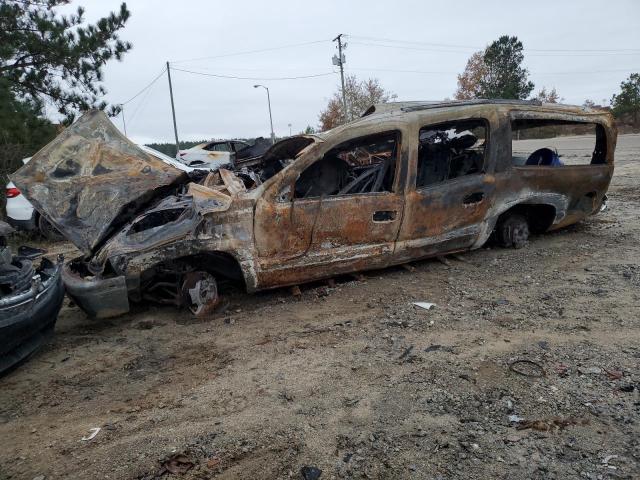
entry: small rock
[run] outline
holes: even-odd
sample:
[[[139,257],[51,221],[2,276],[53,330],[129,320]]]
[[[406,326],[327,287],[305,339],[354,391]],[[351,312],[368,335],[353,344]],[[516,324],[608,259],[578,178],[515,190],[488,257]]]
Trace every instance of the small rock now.
[[[315,480],[319,479],[323,471],[316,467],[312,466],[303,466],[300,471],[301,475],[304,480]]]

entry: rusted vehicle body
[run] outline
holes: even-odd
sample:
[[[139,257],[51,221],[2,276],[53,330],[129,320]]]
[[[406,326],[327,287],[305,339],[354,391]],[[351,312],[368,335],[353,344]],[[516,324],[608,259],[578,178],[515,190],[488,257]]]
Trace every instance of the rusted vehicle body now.
[[[426,257],[478,248],[494,233],[505,246],[522,246],[530,231],[542,232],[567,226],[601,210],[613,172],[616,132],[610,114],[596,110],[536,102],[480,101],[438,103],[416,102],[372,106],[361,118],[323,134],[292,137],[275,144],[260,158],[216,172],[186,173],[155,161],[124,138],[100,112],[89,112],[46,147],[11,178],[50,222],[81,249],[85,256],[67,264],[62,274],[69,294],[90,316],[107,317],[128,311],[130,302],[146,298],[188,306],[196,313],[206,313],[218,302],[217,281],[224,277],[243,281],[249,292],[306,282],[351,272],[375,269]],[[588,163],[579,165],[564,164],[557,153],[545,147],[521,158],[517,153],[517,139],[538,128],[548,132],[560,126],[591,131],[595,149],[583,155]]]

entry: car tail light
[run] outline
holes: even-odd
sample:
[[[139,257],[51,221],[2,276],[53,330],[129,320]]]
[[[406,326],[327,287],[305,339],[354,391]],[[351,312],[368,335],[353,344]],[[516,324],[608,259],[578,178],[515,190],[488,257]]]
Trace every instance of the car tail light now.
[[[15,187],[11,187],[6,189],[6,197],[9,198],[14,198],[20,195],[21,193],[19,189]]]

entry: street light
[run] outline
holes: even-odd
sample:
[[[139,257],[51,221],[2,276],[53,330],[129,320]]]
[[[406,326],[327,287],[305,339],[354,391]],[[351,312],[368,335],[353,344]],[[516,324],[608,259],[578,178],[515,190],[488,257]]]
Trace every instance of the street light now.
[[[268,104],[270,121],[271,131],[271,136],[272,144],[276,143],[275,142],[275,136],[273,128],[272,115],[271,110],[270,97],[269,90],[266,86],[262,85],[254,85],[254,88],[262,87],[263,88],[267,91]]]

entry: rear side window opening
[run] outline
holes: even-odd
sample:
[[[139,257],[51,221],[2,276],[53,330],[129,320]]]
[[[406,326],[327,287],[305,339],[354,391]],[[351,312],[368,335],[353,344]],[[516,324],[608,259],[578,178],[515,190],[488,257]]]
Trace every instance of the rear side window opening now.
[[[606,133],[603,126],[595,123],[577,122],[560,120],[516,119],[511,121],[512,137],[512,165],[520,167],[550,166],[555,167],[582,165],[600,165],[606,163]]]
[[[420,129],[416,183],[417,188],[425,187],[468,175],[482,173],[484,166],[487,137],[487,125],[485,120],[479,119],[461,120],[432,126],[426,126]]]

